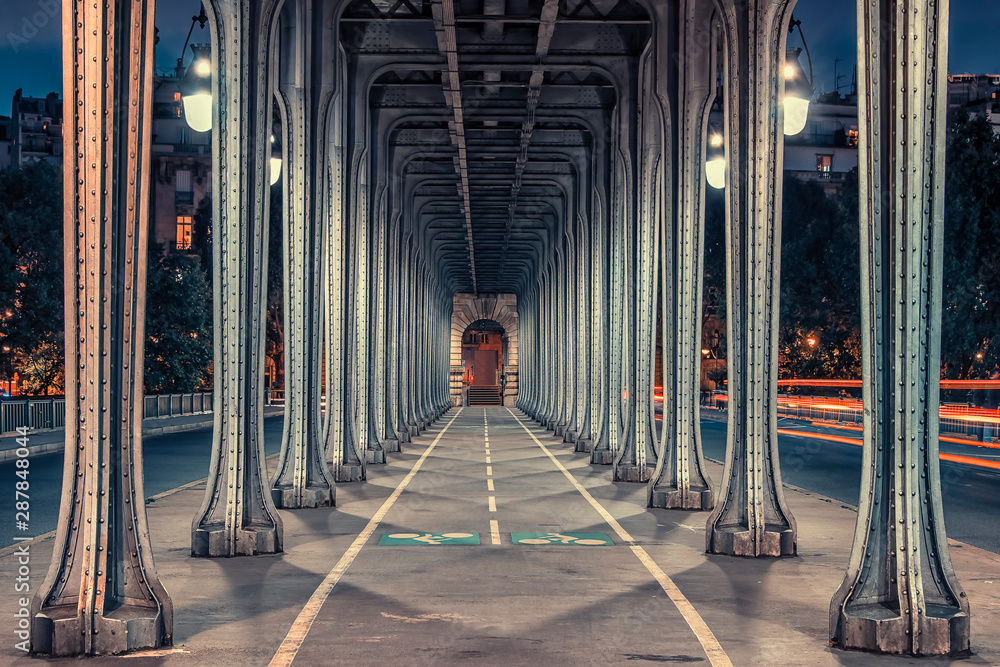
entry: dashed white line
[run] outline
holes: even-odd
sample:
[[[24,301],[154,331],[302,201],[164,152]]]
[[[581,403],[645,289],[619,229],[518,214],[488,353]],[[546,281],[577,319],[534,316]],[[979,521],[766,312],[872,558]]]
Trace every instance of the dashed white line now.
[[[491,534],[492,545],[500,545],[500,535],[498,521],[496,520],[490,520]]]
[[[493,491],[495,490],[494,485],[494,480],[492,479],[488,479],[487,481],[488,485],[488,489],[489,491]]]
[[[492,476],[493,472],[492,471],[492,467],[491,465],[487,465],[486,469],[486,473],[488,477]]]
[[[488,499],[489,507],[489,511],[492,512],[496,512],[497,510],[496,505],[496,501],[495,496],[489,496]]]

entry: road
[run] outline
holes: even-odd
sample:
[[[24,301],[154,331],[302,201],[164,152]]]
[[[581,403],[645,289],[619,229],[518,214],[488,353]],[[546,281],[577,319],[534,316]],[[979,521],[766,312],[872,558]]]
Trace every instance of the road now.
[[[782,482],[855,506],[858,504],[862,461],[862,448],[854,444],[826,441],[800,436],[779,435],[778,442]],[[996,553],[1000,553],[1000,515],[996,510],[1000,496],[1000,471],[987,470],[941,460],[941,473],[945,520],[948,537]],[[702,419],[703,449],[706,457],[722,462],[725,457],[726,423]],[[779,419],[779,428],[810,430],[801,420]],[[861,433],[847,433],[852,437],[860,439]]]
[[[207,476],[212,442],[212,433],[209,429],[144,438],[144,493],[147,498]],[[15,460],[0,463],[0,489],[10,489],[9,501],[3,513],[4,519],[0,521],[0,548],[12,544],[15,532],[20,536],[35,536],[54,530],[57,524],[64,457],[62,452],[29,457],[30,507],[29,531],[23,532],[15,530],[14,486],[17,481]],[[265,452],[269,455],[280,451],[283,417],[272,417],[264,420]]]
[[[941,461],[945,517],[949,537],[1000,554],[1000,514],[994,510],[1000,500],[1000,471],[984,470],[961,464]],[[781,435],[778,440],[783,482],[856,506],[859,495],[862,448],[852,444],[825,441],[796,436]],[[211,441],[210,429],[146,438],[144,442],[145,495],[148,497],[205,477],[208,469]],[[29,535],[38,535],[55,529],[57,523],[63,459],[62,453],[30,458],[31,519]],[[718,461],[724,460],[726,427],[725,422],[702,420],[703,447],[706,456]],[[280,449],[282,417],[265,419],[265,451],[269,456]],[[11,497],[6,513],[7,519],[0,522],[0,548],[13,543],[15,508]],[[16,481],[14,461],[0,463],[0,488],[13,489]],[[782,420],[781,427],[804,430],[803,423],[795,420]]]

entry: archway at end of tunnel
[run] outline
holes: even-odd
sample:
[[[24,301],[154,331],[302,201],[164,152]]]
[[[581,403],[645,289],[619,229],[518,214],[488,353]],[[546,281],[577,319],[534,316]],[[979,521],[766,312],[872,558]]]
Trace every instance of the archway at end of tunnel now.
[[[517,398],[518,388],[518,317],[516,296],[512,294],[479,295],[456,294],[453,301],[451,340],[451,392],[453,404],[457,406],[513,406]]]

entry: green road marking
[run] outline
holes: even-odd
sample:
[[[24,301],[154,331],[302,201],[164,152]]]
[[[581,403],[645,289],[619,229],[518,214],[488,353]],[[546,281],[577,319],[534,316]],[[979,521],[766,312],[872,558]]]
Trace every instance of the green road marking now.
[[[480,545],[479,534],[474,532],[423,533],[413,533],[401,532],[384,534],[379,541],[379,545],[414,545],[418,546],[437,545]]]
[[[512,543],[524,545],[559,545],[582,546],[613,546],[613,542],[604,533],[512,533]]]

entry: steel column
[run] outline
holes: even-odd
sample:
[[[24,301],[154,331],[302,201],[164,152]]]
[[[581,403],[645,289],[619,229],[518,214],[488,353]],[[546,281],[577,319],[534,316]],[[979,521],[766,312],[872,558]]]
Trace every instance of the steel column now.
[[[269,193],[268,174],[273,96],[271,61],[273,27],[278,0],[211,0],[206,8],[213,33],[213,117],[213,225],[213,251],[215,294],[215,417],[213,447],[205,498],[192,524],[192,554],[198,556],[231,556],[281,552],[282,525],[265,482],[263,443],[263,388],[268,230]]]
[[[728,272],[727,308],[729,379],[727,455],[720,498],[707,524],[707,552],[751,557],[793,555],[797,549],[795,523],[785,504],[779,468],[776,425],[778,300],[780,280],[780,226],[782,163],[782,75],[787,31],[793,0],[723,0],[721,19],[725,40],[727,191],[727,243]]]
[[[846,578],[831,603],[830,631],[834,642],[843,648],[916,655],[961,653],[970,650],[969,602],[953,571],[943,518],[938,449],[938,430],[946,120],[948,2],[937,0],[867,0],[858,3],[859,77],[866,106],[859,108],[859,163],[862,294],[863,426],[864,464],[856,532]]]
[[[66,412],[64,475],[58,525],[50,567],[31,604],[30,650],[55,656],[108,654],[172,644],[172,606],[154,568],[144,505],[141,432],[143,393],[143,363],[153,57],[154,0],[90,2],[67,0],[63,3],[65,120],[64,132]]]
[[[282,445],[276,473],[271,485],[271,496],[276,507],[285,508],[321,507],[335,504],[335,486],[324,456],[319,407],[321,386],[322,340],[321,334],[323,211],[327,155],[323,138],[331,90],[323,87],[312,61],[314,45],[311,32],[314,19],[312,0],[294,0],[287,3],[281,17],[280,46],[281,56],[278,91],[279,108],[283,116],[282,129],[284,150],[283,187],[283,227],[285,303],[285,410]]]
[[[664,221],[662,294],[663,350],[663,434],[659,460],[649,487],[649,507],[708,510],[714,507],[714,490],[705,468],[701,442],[699,402],[703,259],[705,178],[704,171],[708,115],[715,89],[715,67],[713,61],[714,47],[711,4],[696,0],[682,2],[676,47],[677,112],[679,117],[675,129],[675,163],[672,180],[676,184],[675,215]]]

